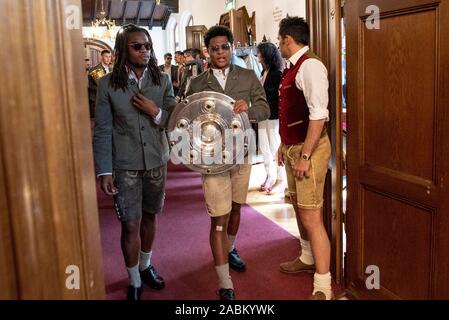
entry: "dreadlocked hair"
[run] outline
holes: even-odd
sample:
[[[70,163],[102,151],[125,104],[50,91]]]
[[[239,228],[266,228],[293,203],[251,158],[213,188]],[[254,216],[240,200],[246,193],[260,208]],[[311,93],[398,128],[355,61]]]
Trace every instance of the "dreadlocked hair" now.
[[[115,56],[115,62],[109,84],[115,90],[122,89],[124,92],[128,84],[128,72],[126,66],[128,55],[128,42],[129,34],[137,32],[141,32],[145,34],[151,44],[150,54],[151,54],[147,67],[154,85],[161,86],[161,72],[158,67],[157,60],[153,49],[153,45],[151,37],[149,33],[146,29],[137,26],[133,24],[126,24],[117,33],[114,50]]]

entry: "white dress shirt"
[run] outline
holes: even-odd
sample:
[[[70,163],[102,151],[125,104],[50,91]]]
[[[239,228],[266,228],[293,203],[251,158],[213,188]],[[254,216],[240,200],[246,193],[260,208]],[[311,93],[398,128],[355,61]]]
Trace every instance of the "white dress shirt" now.
[[[102,65],[106,72],[106,74],[110,73],[111,71],[108,65],[106,65],[102,63]]]
[[[329,121],[329,114],[328,105],[329,101],[328,92],[329,85],[328,78],[328,73],[326,68],[322,62],[314,58],[310,58],[303,62],[296,76],[296,85],[299,90],[303,91],[309,110],[310,115],[309,120],[324,120]],[[287,60],[287,67],[290,68],[291,64],[296,64],[301,57],[310,49],[306,46],[300,50]]]
[[[216,78],[223,89],[224,92],[227,80],[228,75],[230,71],[230,66],[223,71],[220,69],[216,69],[212,68],[213,73]]]
[[[172,80],[171,77],[171,73],[172,65],[168,66],[168,68],[165,64],[164,66],[164,73],[168,75],[170,79],[171,80]]]

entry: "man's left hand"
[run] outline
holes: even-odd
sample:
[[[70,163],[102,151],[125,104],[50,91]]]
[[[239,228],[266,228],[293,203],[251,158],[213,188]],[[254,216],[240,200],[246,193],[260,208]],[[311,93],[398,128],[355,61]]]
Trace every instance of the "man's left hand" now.
[[[309,177],[310,161],[307,161],[302,159],[298,159],[293,166],[293,173],[296,178],[303,179],[304,177],[308,178]]]
[[[143,112],[149,115],[153,118],[157,116],[160,110],[152,100],[150,100],[141,94],[140,93],[133,97],[133,106],[139,109]]]
[[[233,111],[235,112],[233,113],[239,114],[243,112],[248,112],[249,107],[248,106],[247,102],[244,100],[239,100],[235,102]]]

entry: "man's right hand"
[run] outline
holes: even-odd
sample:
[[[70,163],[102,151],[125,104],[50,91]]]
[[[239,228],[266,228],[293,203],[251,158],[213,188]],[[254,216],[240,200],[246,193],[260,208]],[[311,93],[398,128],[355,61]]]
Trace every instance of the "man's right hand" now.
[[[103,175],[105,176],[100,176],[100,183],[102,191],[108,196],[113,196],[117,194],[118,192],[118,190],[114,187],[112,175]]]

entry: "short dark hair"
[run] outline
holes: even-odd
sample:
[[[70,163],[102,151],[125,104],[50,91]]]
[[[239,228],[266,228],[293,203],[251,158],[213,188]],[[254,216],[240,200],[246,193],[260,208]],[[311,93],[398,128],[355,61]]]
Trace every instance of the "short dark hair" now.
[[[192,49],[193,57],[199,56],[198,55],[200,56],[201,54],[201,50],[197,49],[198,48],[194,48]]]
[[[258,45],[257,49],[261,56],[265,65],[269,67],[270,69],[275,70],[281,70],[282,68],[283,62],[279,51],[277,47],[273,43],[269,42],[263,42]]]
[[[175,55],[183,55],[184,54],[183,51],[175,51]]]
[[[190,48],[189,48],[185,50],[184,50],[183,54],[185,55],[187,54],[192,56],[193,58],[194,56],[194,49]]]
[[[225,36],[227,37],[229,42],[232,44],[234,43],[234,38],[232,32],[228,27],[220,25],[218,25],[210,28],[206,33],[204,37],[205,46],[208,48],[211,40],[212,38],[220,36]]]
[[[172,57],[172,54],[171,53],[168,53],[164,54],[164,59],[169,56],[170,57]]]
[[[296,17],[290,17],[288,16],[282,20],[279,25],[279,34],[281,37],[285,37],[288,35],[292,37],[297,44],[302,44],[306,46],[309,45],[310,39],[310,30],[309,26],[306,21],[302,18]]]
[[[101,55],[108,54],[112,53],[108,50],[106,49],[101,51]]]

